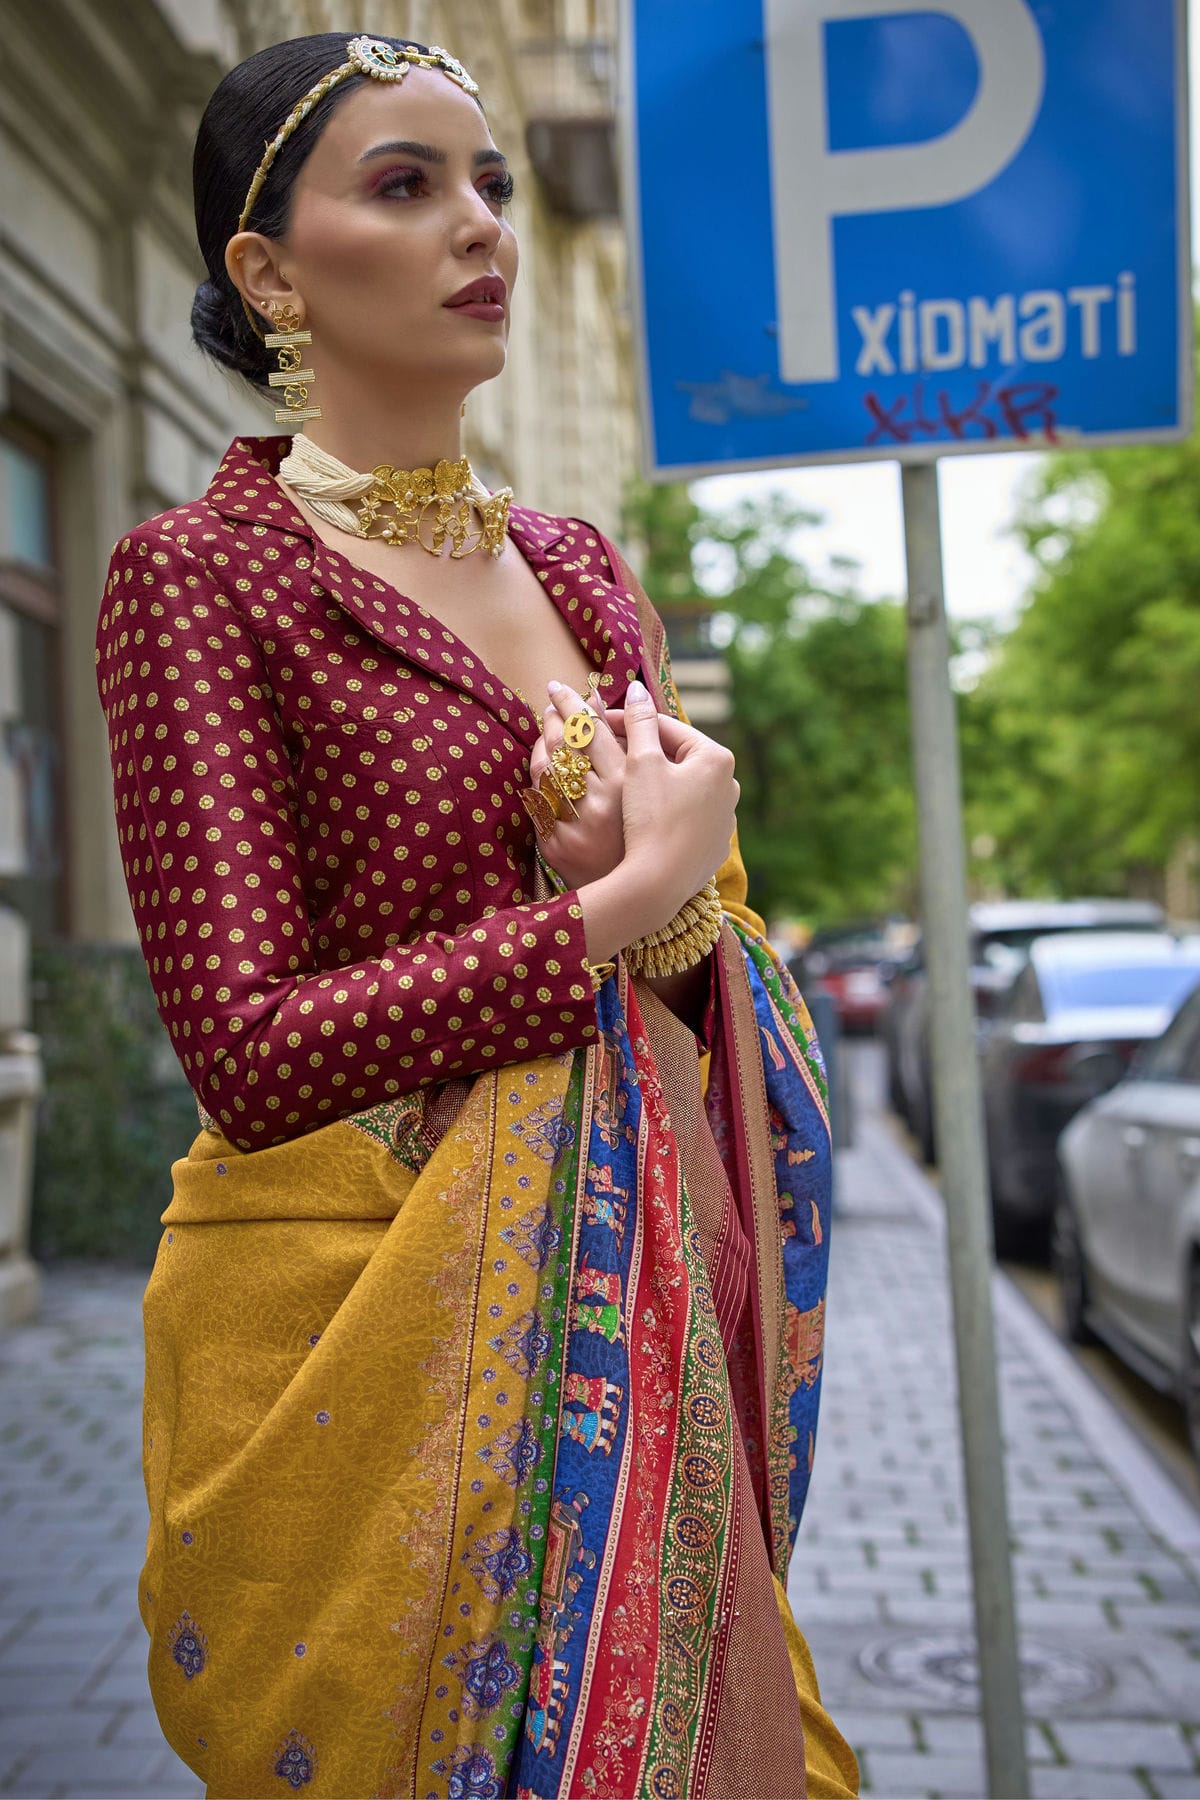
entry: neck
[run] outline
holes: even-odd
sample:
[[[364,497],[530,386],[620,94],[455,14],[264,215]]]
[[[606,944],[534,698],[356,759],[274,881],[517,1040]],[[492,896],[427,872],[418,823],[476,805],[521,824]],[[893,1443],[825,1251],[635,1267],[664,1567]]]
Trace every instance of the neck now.
[[[322,418],[308,421],[303,429],[312,442],[353,469],[365,473],[383,464],[405,469],[432,467],[441,459],[456,461],[463,456],[461,426],[462,395],[409,390],[400,403],[390,394],[361,382],[339,383],[333,396],[316,387],[313,398],[322,406]]]

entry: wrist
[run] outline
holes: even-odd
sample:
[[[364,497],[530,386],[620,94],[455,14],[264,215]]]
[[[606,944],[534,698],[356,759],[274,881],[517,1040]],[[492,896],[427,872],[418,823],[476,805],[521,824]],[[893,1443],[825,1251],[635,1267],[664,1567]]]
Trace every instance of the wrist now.
[[[594,964],[610,960],[634,940],[660,927],[672,912],[670,901],[663,893],[655,875],[631,866],[627,859],[609,873],[579,887],[576,892],[583,914],[588,959]]]

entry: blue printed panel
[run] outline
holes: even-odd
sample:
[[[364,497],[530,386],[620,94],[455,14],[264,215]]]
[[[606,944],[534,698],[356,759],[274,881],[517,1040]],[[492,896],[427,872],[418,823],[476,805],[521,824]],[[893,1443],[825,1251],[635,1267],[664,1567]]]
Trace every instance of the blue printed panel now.
[[[596,1600],[599,1561],[610,1530],[628,1422],[629,1366],[625,1305],[638,1202],[636,1159],[642,1100],[616,981],[610,978],[598,995],[598,1018],[604,1047],[603,1070],[586,1148],[586,1180],[570,1304],[564,1383],[539,1627],[518,1764],[520,1789],[551,1800],[560,1793],[561,1747],[568,1738],[582,1692],[583,1660]]]

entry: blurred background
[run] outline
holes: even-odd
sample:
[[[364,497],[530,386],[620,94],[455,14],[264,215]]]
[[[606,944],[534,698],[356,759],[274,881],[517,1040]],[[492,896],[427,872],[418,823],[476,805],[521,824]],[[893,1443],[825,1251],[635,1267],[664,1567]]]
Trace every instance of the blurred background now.
[[[817,1017],[833,1073],[843,1218],[880,1222],[913,1180],[936,1208],[937,1165],[908,722],[898,494],[895,467],[731,477],[650,489],[638,479],[638,415],[618,182],[617,0],[3,0],[0,127],[0,1326],[34,1328],[44,1301],[62,1356],[96,1316],[136,1363],[136,1302],[154,1256],[170,1170],[196,1130],[195,1106],[159,1023],[135,938],[113,826],[108,749],[94,684],[93,632],[110,546],[135,522],[200,493],[233,434],[274,430],[270,412],[193,350],[187,321],[200,267],[192,226],[190,148],[202,106],[225,70],[266,43],[305,32],[366,30],[442,43],[470,65],[516,177],[522,265],[507,373],[468,403],[467,448],[480,475],[538,509],[583,515],[623,541],[666,622],[685,710],[738,754],[741,840],[752,896]],[[944,470],[943,494],[970,865],[970,952],[997,1250],[1037,1324],[1103,1398],[1117,1441],[1135,1443],[1179,1499],[1182,1536],[1200,1550],[1200,932],[1200,449],[1184,445],[992,458]],[[1039,1793],[1200,1793],[1200,1613],[1193,1571],[1175,1572],[1177,1661],[1158,1677],[1173,1738],[1167,1765],[1137,1786],[1073,1772],[1061,1733]],[[0,1658],[0,1792],[101,1792],[17,1758],[5,1786],[3,1662]],[[855,1408],[832,1397],[827,1479],[844,1466]],[[963,1772],[937,1788],[893,1767],[891,1792],[976,1792]],[[108,1792],[192,1791],[120,1777]],[[935,1735],[876,1755],[931,1754]],[[1114,1716],[1101,1687],[1088,1718]]]

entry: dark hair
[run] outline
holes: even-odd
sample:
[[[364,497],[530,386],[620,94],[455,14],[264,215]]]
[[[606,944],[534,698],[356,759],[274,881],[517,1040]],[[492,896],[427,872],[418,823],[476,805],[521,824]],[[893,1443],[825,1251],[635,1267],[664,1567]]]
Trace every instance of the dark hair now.
[[[325,76],[346,60],[347,34],[325,32],[292,39],[266,47],[228,71],[208,101],[198,129],[193,158],[193,186],[197,239],[209,276],[196,290],[191,316],[192,337],[202,351],[268,394],[273,358],[249,320],[240,295],[225,269],[224,255],[266,143],[274,137],[298,101]],[[354,73],[343,80],[322,98],[277,154],[246,227],[277,239],[286,235],[295,181],[336,105],[369,77]],[[405,39],[383,38],[378,41],[425,51],[426,47]]]

